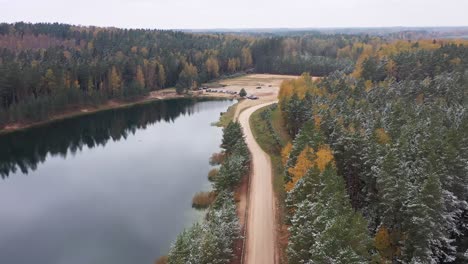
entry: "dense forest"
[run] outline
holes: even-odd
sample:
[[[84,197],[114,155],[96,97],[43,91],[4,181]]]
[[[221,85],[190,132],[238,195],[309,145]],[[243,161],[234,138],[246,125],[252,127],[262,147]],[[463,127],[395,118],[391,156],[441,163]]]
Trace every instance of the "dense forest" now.
[[[365,47],[352,74],[338,71],[318,81],[313,81],[307,73],[298,79],[284,82],[281,87],[278,107],[288,132],[294,139],[282,149],[285,178],[286,202],[286,224],[289,228],[289,242],[286,250],[289,263],[466,263],[468,244],[468,114],[468,47],[462,43],[443,43],[439,41],[399,42]]]
[[[39,120],[73,105],[86,104],[98,104],[112,98],[124,99],[145,94],[149,91],[175,86],[182,90],[222,75],[252,68],[252,59],[247,40],[220,35],[194,35],[172,31],[82,27],[60,24],[35,24],[15,23],[17,24],[0,24],[0,124],[25,120]]]
[[[84,105],[99,105],[111,99],[123,100],[145,95],[149,92],[167,87],[176,87],[178,92],[182,93],[203,83],[226,75],[253,70],[262,73],[276,73],[299,74],[305,72],[322,76],[337,70],[352,72],[355,60],[363,50],[362,46],[370,38],[344,35],[332,35],[309,34],[302,36],[250,36],[219,34],[193,34],[173,31],[155,30],[84,27],[62,24],[36,24],[20,23],[10,24],[2,23],[0,27],[0,127],[17,122],[45,120],[52,115]]]

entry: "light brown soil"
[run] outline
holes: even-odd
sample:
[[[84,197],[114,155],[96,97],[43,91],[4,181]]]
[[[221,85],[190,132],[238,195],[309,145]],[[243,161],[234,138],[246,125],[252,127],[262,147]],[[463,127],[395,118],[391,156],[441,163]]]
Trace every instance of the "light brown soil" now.
[[[247,234],[246,249],[244,261],[249,264],[263,263],[268,264],[272,264],[276,263],[276,229],[275,204],[272,180],[271,162],[268,154],[263,151],[256,141],[250,128],[249,119],[252,113],[261,108],[274,102],[270,102],[251,107],[242,112],[239,117],[239,121],[244,129],[247,144],[252,154],[253,169],[251,174],[247,224]]]
[[[273,189],[271,164],[270,157],[260,147],[257,143],[251,131],[249,121],[251,114],[257,110],[265,106],[276,102],[280,84],[283,80],[297,78],[297,76],[262,74],[253,74],[223,81],[222,84],[227,85],[224,90],[239,92],[243,87],[249,95],[259,96],[259,100],[251,100],[247,99],[240,102],[236,108],[235,119],[238,119],[244,130],[246,137],[246,142],[252,154],[252,170],[250,178],[250,185],[248,191],[247,205],[239,203],[238,210],[242,220],[243,216],[242,207],[247,209],[247,223],[246,243],[244,255],[244,263],[253,264],[270,264],[279,263],[277,251],[276,212],[275,197]]]

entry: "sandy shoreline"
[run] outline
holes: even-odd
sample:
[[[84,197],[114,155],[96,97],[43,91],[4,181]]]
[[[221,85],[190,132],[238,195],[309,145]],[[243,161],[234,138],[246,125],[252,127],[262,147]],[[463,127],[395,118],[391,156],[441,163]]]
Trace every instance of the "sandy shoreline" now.
[[[202,91],[193,91],[186,95],[180,95],[176,93],[174,87],[151,92],[146,96],[133,100],[128,101],[116,100],[110,100],[104,104],[97,106],[73,106],[59,114],[54,115],[45,120],[36,122],[23,122],[11,123],[0,129],[0,135],[39,126],[58,121],[79,116],[86,115],[108,110],[129,107],[140,104],[148,103],[159,100],[165,100],[181,98],[228,98],[232,99],[239,98],[239,96],[227,93],[217,93]],[[257,104],[272,101],[276,99],[280,84],[283,80],[297,78],[297,76],[266,74],[251,74],[222,80],[217,83],[226,86],[212,89],[220,91],[231,91],[239,93],[242,88],[246,90],[248,95],[255,95],[259,97],[259,100],[244,100],[236,109],[235,117],[237,118],[243,110]]]
[[[70,109],[66,110],[62,113],[54,115],[45,120],[36,122],[12,123],[0,129],[0,135],[31,128],[55,122],[62,120],[109,110],[130,107],[136,105],[154,102],[154,101],[175,99],[180,98],[231,98],[233,99],[237,97],[228,94],[202,93],[197,93],[196,91],[188,95],[179,95],[174,92],[167,90],[174,90],[172,89],[165,89],[158,91],[150,92],[150,94],[144,97],[137,99],[128,101],[114,100],[110,100],[104,104],[97,106],[90,106],[70,107]]]

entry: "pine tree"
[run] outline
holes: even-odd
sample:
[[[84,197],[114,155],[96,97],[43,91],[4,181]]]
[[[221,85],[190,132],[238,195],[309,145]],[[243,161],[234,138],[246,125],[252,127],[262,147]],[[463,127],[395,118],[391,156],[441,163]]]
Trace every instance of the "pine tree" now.
[[[241,97],[245,97],[247,94],[247,93],[244,88],[242,88],[239,93],[239,94]]]
[[[407,238],[404,243],[404,254],[410,263],[439,263],[438,255],[435,255],[439,241],[446,239],[444,234],[443,225],[443,219],[442,215],[443,209],[442,191],[440,182],[438,178],[434,173],[428,176],[416,198],[407,206],[407,212],[409,219],[405,227],[407,231]]]
[[[171,264],[185,264],[189,261],[190,251],[190,244],[189,235],[190,235],[189,231],[185,230],[183,232],[178,235],[176,240],[174,244],[172,246],[170,251],[168,255],[168,263]]]
[[[298,204],[297,208],[291,220],[290,234],[291,234],[287,250],[290,263],[364,263],[370,259],[369,251],[371,243],[367,233],[367,224],[363,217],[352,209],[346,193],[343,179],[337,175],[334,167],[330,163],[320,175],[320,189],[317,194],[308,196],[308,198]]]

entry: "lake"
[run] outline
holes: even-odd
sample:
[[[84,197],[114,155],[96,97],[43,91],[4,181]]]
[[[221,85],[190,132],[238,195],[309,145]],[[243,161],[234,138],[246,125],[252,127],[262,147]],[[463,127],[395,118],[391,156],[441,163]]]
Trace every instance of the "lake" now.
[[[111,110],[65,120],[26,130],[0,136],[0,263],[11,264],[35,263],[46,264],[151,264],[161,255],[166,254],[178,233],[202,217],[202,213],[191,208],[191,199],[196,192],[211,188],[206,176],[211,168],[208,161],[212,153],[220,150],[222,129],[210,125],[235,101],[196,101],[192,99],[178,99],[150,103],[126,108]]]

